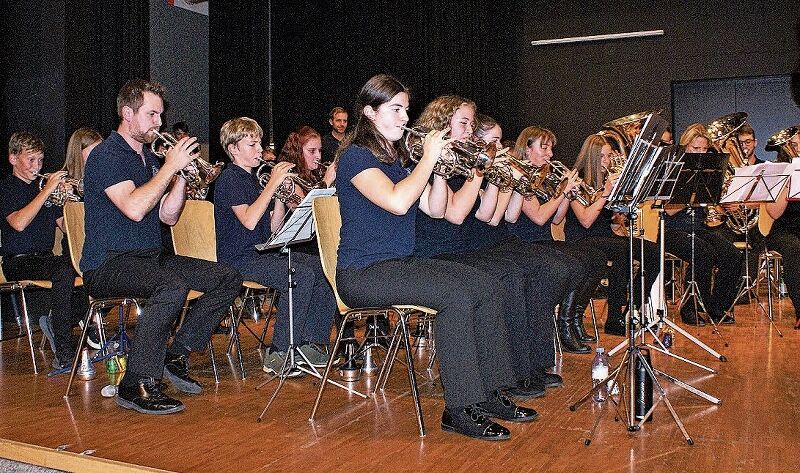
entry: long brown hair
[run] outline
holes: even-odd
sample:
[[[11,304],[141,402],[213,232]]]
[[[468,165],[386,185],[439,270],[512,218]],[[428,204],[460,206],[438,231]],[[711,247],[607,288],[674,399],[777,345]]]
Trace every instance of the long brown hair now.
[[[82,153],[83,150],[95,143],[102,141],[102,136],[95,130],[87,127],[83,127],[76,130],[71,136],[67,145],[65,162],[63,169],[67,171],[69,177],[80,180],[84,175],[84,163]]]
[[[320,134],[313,128],[309,126],[303,126],[298,129],[290,133],[279,154],[277,161],[285,161],[295,164],[293,171],[297,173],[299,177],[308,180],[312,179],[316,180],[319,176],[312,176],[312,172],[308,167],[303,155],[303,147],[307,142],[313,138],[321,138]]]
[[[596,134],[587,137],[584,141],[575,163],[575,167],[581,170],[582,178],[586,184],[600,190],[604,184],[604,171],[602,167],[602,146],[610,144],[606,138]]]

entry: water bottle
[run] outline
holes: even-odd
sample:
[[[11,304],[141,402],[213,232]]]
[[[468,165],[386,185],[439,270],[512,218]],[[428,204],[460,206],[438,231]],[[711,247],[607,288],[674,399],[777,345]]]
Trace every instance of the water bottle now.
[[[595,386],[607,378],[609,374],[609,362],[602,347],[596,347],[596,354],[592,362],[591,369],[591,373],[593,386]],[[594,402],[605,402],[607,397],[607,386],[603,386],[595,391],[593,395]]]

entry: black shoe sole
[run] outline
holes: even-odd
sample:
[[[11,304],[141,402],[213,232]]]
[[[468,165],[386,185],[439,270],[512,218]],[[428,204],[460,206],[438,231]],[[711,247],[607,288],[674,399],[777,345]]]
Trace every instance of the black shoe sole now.
[[[140,413],[146,414],[157,415],[166,415],[180,412],[186,409],[184,405],[177,406],[173,408],[161,410],[151,410],[145,409],[138,405],[132,402],[116,396],[115,399],[117,405],[126,409],[130,409]]]
[[[457,430],[456,428],[442,423],[440,428],[445,432],[456,433],[464,436],[480,440],[489,441],[496,441],[511,440],[511,434],[498,436],[491,437],[487,437],[479,435],[474,435]]]
[[[526,417],[518,418],[508,418],[491,412],[487,412],[487,417],[501,420],[509,422],[522,423],[531,422],[537,420],[540,416],[538,412],[534,415]]]
[[[544,397],[545,395],[545,391],[539,391],[529,394],[515,394],[508,391],[504,391],[504,394],[515,399],[524,401]]]
[[[163,378],[170,382],[175,389],[181,392],[189,394],[202,394],[202,387],[196,384],[190,383],[172,374],[169,370],[165,368],[163,372]]]

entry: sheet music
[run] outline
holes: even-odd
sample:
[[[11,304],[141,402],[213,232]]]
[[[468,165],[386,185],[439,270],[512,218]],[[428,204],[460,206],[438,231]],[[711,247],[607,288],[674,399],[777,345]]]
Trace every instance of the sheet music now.
[[[335,194],[336,188],[327,188],[325,189],[312,189],[305,197],[293,212],[278,231],[274,233],[268,242],[259,245],[255,245],[257,250],[261,251],[272,248],[282,247],[289,243],[309,241],[313,238],[315,231],[312,215],[312,203],[315,198],[325,196],[331,196]]]
[[[735,168],[735,173],[729,184],[727,192],[720,200],[720,204],[748,202],[773,202],[786,184],[789,175],[788,170],[792,166],[788,163],[778,163],[766,162],[754,165]],[[800,175],[798,175],[797,182],[800,186]]]
[[[794,158],[788,165],[786,171],[789,175],[789,193],[787,197],[788,200],[800,200],[800,158]]]

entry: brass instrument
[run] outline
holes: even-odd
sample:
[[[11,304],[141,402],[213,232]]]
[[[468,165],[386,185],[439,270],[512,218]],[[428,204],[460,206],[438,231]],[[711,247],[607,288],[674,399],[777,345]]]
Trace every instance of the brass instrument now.
[[[77,202],[81,201],[84,193],[83,180],[65,177],[48,197],[44,205],[50,207],[55,205],[60,207],[64,206],[67,201],[72,201]],[[45,174],[35,173],[34,176],[39,177],[38,187],[41,192],[47,181],[51,175],[50,173]]]
[[[796,149],[792,146],[791,140],[800,133],[800,125],[796,125],[784,129],[777,132],[768,138],[765,148],[766,151],[783,151],[790,159],[800,157],[800,150]]]
[[[188,199],[197,200],[204,200],[207,194],[209,184],[217,178],[223,169],[224,164],[220,162],[212,164],[200,158],[198,151],[193,154],[193,160],[183,169],[178,174],[187,181],[186,195]],[[157,138],[151,144],[151,149],[153,153],[162,158],[166,156],[167,150],[175,146],[178,141],[174,136],[167,132],[161,133],[154,129],[153,131]],[[162,144],[167,149],[163,151],[159,150],[159,144]]]
[[[718,118],[707,125],[707,129],[712,138],[712,144],[718,152],[727,153],[730,157],[724,174],[723,195],[726,194],[733,177],[735,168],[747,165],[747,157],[736,136],[738,131],[747,121],[747,112],[736,112]],[[706,226],[713,227],[720,225],[724,219],[727,226],[737,234],[743,234],[757,225],[758,221],[758,209],[740,206],[732,209],[724,209],[723,215],[714,207],[708,207],[705,222]]]
[[[520,160],[510,153],[505,151],[506,161],[494,162],[484,172],[484,179],[488,182],[498,187],[501,192],[509,192],[513,190],[521,194],[526,200],[530,200],[535,195],[534,190],[534,184],[539,181],[540,170],[528,162]],[[516,168],[522,175],[519,179],[515,178],[513,172],[512,168]],[[490,143],[487,148],[495,148],[494,143]],[[492,154],[492,150],[489,150],[489,154]]]
[[[663,110],[651,110],[637,113],[618,118],[605,123],[602,128],[597,134],[613,141],[616,145],[617,149],[620,153],[627,154],[635,136],[631,131],[635,126],[641,127],[649,115],[654,114],[660,115]]]
[[[563,187],[566,176],[570,171],[562,162],[552,160],[540,167],[541,177],[534,189],[534,191],[538,198],[543,201],[548,201],[560,193]],[[584,182],[583,180],[578,180],[576,187],[569,191],[566,196],[570,200],[575,200],[584,206],[590,206],[594,201],[598,191]]]
[[[275,191],[273,197],[286,204],[300,205],[302,197],[296,193],[298,187],[306,193],[313,189],[318,188],[318,184],[312,183],[298,176],[289,176],[278,187]],[[267,185],[271,177],[272,170],[277,163],[274,161],[269,161],[259,160],[263,163],[256,169],[256,176],[262,189]]]
[[[489,167],[494,157],[487,148],[486,144],[482,140],[473,141],[467,140],[465,141],[453,141],[450,148],[444,149],[438,158],[433,170],[434,173],[448,179],[459,175],[469,178],[473,178],[475,168],[481,172]],[[423,139],[431,131],[423,127],[410,128],[401,126],[407,133],[404,139],[404,144],[409,153],[409,158],[417,164],[423,155]]]

